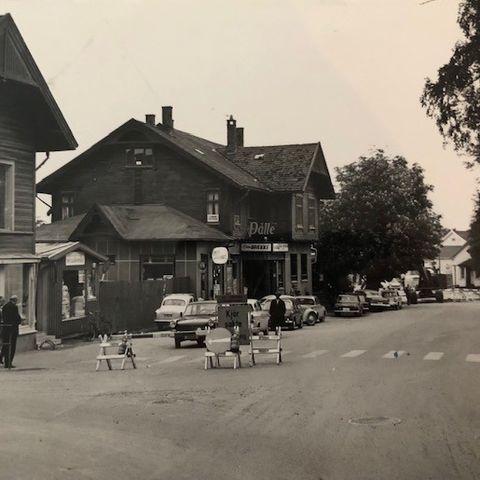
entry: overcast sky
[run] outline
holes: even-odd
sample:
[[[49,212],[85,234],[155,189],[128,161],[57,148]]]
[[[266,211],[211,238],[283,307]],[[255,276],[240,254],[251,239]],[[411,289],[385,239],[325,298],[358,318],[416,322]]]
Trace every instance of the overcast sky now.
[[[262,145],[321,141],[332,176],[335,167],[350,163],[375,148],[384,148],[389,154],[401,154],[425,167],[427,181],[435,187],[432,197],[437,212],[442,214],[444,226],[455,228],[468,228],[478,171],[467,171],[461,158],[448,146],[445,150],[433,121],[426,116],[419,103],[425,77],[432,76],[449,59],[454,43],[461,35],[456,22],[458,0],[435,0],[422,5],[423,0],[198,0],[2,0],[2,9],[11,13],[80,145],[76,152],[53,153],[49,162],[38,171],[40,180],[132,117],[143,121],[145,113],[156,113],[160,122],[162,105],[173,105],[175,127],[221,143],[226,142],[226,116],[232,114],[245,129],[245,145]]]

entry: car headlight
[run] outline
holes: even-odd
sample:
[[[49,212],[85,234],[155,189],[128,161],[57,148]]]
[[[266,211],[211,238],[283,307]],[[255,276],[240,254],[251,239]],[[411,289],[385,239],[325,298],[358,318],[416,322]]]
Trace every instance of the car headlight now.
[[[170,328],[174,329],[176,326],[176,321],[174,320],[173,319],[170,323]]]

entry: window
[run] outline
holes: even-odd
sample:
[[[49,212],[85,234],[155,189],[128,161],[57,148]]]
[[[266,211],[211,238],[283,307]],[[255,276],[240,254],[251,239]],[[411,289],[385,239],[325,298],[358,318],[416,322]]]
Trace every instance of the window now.
[[[0,162],[0,230],[13,230],[14,224],[14,163]]]
[[[126,165],[132,167],[138,167],[153,166],[153,152],[152,148],[147,148],[139,147],[141,148],[134,147],[136,148],[128,148],[125,150],[126,158]]]
[[[298,276],[297,267],[298,263],[297,254],[291,254],[290,257],[290,261],[291,279],[292,281],[296,281],[298,280]]]
[[[465,278],[465,267],[460,267],[460,278],[463,279]]]
[[[174,276],[175,268],[174,257],[169,255],[165,256],[141,256],[140,260],[141,266],[141,280],[158,280],[166,278],[164,277],[170,278]]]
[[[300,263],[301,271],[301,279],[304,280],[308,280],[308,258],[307,254],[301,254],[301,265]]]
[[[74,216],[74,194],[70,192],[62,192],[61,195],[61,219],[63,220],[70,217]]]
[[[219,191],[212,191],[207,193],[207,223],[219,223]]]
[[[303,230],[304,226],[303,215],[303,195],[301,194],[295,194],[295,221],[296,229],[299,230]]]
[[[314,195],[312,194],[308,194],[308,227],[310,231],[315,231],[317,227],[317,210],[316,199]]]

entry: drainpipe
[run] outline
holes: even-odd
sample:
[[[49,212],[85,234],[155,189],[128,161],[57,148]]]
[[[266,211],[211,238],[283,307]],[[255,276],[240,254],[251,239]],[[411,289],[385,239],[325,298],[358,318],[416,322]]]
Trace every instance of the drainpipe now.
[[[48,160],[50,156],[50,152],[46,152],[46,157],[35,169],[35,171],[38,171]]]

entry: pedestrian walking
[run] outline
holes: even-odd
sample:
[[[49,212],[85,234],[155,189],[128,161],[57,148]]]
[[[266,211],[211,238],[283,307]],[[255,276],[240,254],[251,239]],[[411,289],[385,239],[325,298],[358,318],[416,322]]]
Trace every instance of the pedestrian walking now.
[[[269,310],[270,318],[269,326],[270,330],[276,331],[276,327],[283,325],[285,319],[286,307],[285,303],[280,297],[280,291],[275,293],[276,298],[272,300],[270,306]]]
[[[16,368],[12,363],[15,354],[17,339],[19,332],[19,326],[22,320],[18,310],[18,298],[16,295],[12,295],[7,303],[6,302],[2,309],[2,349],[0,353],[0,357],[2,358],[6,368]]]

